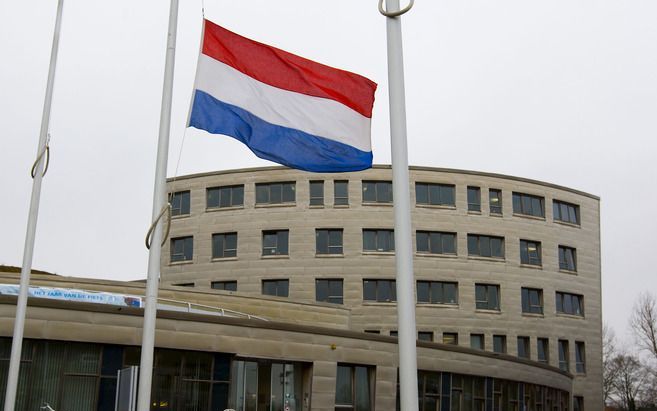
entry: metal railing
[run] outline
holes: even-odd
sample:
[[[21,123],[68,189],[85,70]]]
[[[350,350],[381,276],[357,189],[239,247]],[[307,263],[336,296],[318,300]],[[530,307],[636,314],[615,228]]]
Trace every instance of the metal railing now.
[[[251,319],[264,321],[268,321],[266,318],[241,312],[233,310],[201,304],[170,299],[158,298],[158,309],[164,310],[185,312],[192,313],[206,314],[230,317]]]

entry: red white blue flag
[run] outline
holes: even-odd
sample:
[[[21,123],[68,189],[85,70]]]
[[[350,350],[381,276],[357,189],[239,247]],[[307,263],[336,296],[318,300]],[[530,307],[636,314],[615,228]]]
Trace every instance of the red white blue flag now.
[[[202,51],[199,58],[189,125],[212,133],[230,136],[244,143],[259,157],[294,168],[316,172],[332,172],[355,171],[370,168],[372,164],[371,135],[371,120],[376,84],[363,76],[330,67],[237,35],[205,19]]]

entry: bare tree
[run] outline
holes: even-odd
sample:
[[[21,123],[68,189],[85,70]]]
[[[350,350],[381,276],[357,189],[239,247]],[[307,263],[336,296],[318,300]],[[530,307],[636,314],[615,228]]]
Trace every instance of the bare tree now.
[[[646,385],[650,383],[650,374],[636,356],[628,354],[618,354],[613,360],[614,366],[618,369],[612,385],[612,395],[616,400],[620,408],[629,411],[636,411],[637,407],[640,403],[642,393],[647,389]]]
[[[618,373],[618,369],[616,361],[614,361],[617,354],[616,337],[613,329],[608,326],[609,325],[604,323],[602,333],[602,351],[603,373],[603,389],[604,403],[606,404],[611,398],[614,383]]]
[[[641,295],[635,304],[632,316],[630,322],[632,328],[635,334],[639,347],[647,351],[657,360],[657,299],[651,294],[646,292]]]

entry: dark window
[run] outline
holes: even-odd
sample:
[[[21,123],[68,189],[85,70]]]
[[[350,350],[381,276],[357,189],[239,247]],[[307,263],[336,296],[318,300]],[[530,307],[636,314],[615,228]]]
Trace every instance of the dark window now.
[[[343,229],[316,229],[316,254],[343,254]]]
[[[472,234],[468,234],[468,254],[472,256],[476,256],[496,258],[504,258],[504,238],[485,235]]]
[[[517,354],[519,358],[528,359],[530,359],[530,341],[529,337],[522,336],[518,336],[520,337],[517,337]]]
[[[569,342],[566,340],[558,340],[559,362],[559,368],[563,371],[569,372]]]
[[[481,211],[481,193],[479,187],[472,186],[468,186],[467,189],[468,211],[472,211],[479,212]]]
[[[542,266],[541,257],[541,243],[536,241],[524,240],[520,240],[520,259],[522,264],[538,266]]]
[[[391,330],[389,333],[391,337],[393,337],[397,338],[398,336],[398,331],[396,330]]]
[[[295,182],[280,182],[278,183],[268,183],[256,184],[256,204],[270,204],[295,203]]]
[[[564,201],[553,200],[553,217],[555,221],[560,221],[580,225],[580,217],[579,206],[574,204],[563,202]]]
[[[363,202],[370,203],[391,203],[393,200],[392,186],[392,182],[388,181],[362,181],[362,188]]]
[[[572,294],[563,292],[556,292],[556,309],[557,313],[561,313],[580,316],[584,316],[583,295]]]
[[[522,287],[521,291],[522,309],[523,314],[524,313],[543,314],[543,297],[541,289],[527,288]]]
[[[309,189],[310,193],[310,206],[324,206],[324,181],[319,181],[310,181]]]
[[[237,233],[221,233],[219,234],[212,234],[212,257],[215,258],[237,257]]]
[[[348,180],[335,180],[334,183],[334,205],[349,205],[348,186]]]
[[[503,211],[502,194],[502,190],[498,189],[489,189],[489,200],[490,214],[502,215]]]
[[[283,297],[288,297],[289,293],[289,279],[279,279],[277,280],[262,280],[262,294],[267,295]]]
[[[516,214],[520,214],[539,217],[545,217],[544,201],[543,197],[536,196],[528,194],[513,192],[513,212]]]
[[[442,340],[443,344],[456,345],[458,345],[458,333],[446,332],[445,333],[444,331]]]
[[[368,367],[355,365],[338,364],[337,370],[335,394],[335,410],[369,411],[373,409],[373,392],[372,388],[375,384],[371,380],[374,374]]]
[[[456,282],[428,281],[417,281],[417,302],[420,303],[445,304],[458,304],[458,290]]]
[[[421,231],[417,231],[416,235],[417,253],[443,254],[456,254],[456,233]]]
[[[394,231],[389,229],[363,229],[363,251],[388,252],[394,251]]]
[[[474,349],[483,350],[485,349],[484,335],[482,334],[470,334],[470,347]]]
[[[186,287],[194,287],[194,283],[192,282],[189,282],[185,283],[180,283],[172,284],[173,286]]]
[[[363,301],[394,302],[396,301],[396,280],[385,280],[365,279],[363,282]]]
[[[190,214],[190,191],[183,191],[170,194],[171,212],[172,216],[185,215]]]
[[[499,285],[483,284],[475,284],[475,288],[476,306],[477,309],[494,310],[500,310]]]
[[[418,340],[423,341],[429,341],[429,342],[433,341],[433,332],[427,331],[419,331],[418,334]]]
[[[191,261],[193,258],[193,236],[184,237],[174,238],[171,239],[171,245],[170,262]]]
[[[228,186],[208,188],[206,193],[207,197],[207,208],[221,208],[243,206],[244,200],[244,185],[237,185],[235,186]]]
[[[374,334],[380,334],[380,330],[364,330],[365,333]]]
[[[584,401],[583,397],[579,396],[574,396],[573,399],[573,411],[584,411]]]
[[[542,338],[538,337],[537,340],[537,357],[538,361],[547,364],[549,363],[549,338]]]
[[[507,351],[506,340],[506,336],[504,335],[493,335],[493,351],[497,353],[506,353]]]
[[[575,248],[559,245],[558,249],[559,255],[559,268],[562,270],[577,271],[577,265],[576,250]]]
[[[343,279],[316,279],[316,301],[320,302],[324,302],[336,304],[343,304]]]
[[[262,254],[263,256],[276,255],[288,255],[288,248],[289,230],[272,230],[270,231],[263,231],[263,249]]]
[[[447,206],[455,206],[455,186],[446,184],[424,183],[419,182],[415,184],[416,196],[416,204],[436,205]]]
[[[576,373],[586,373],[585,358],[585,343],[580,341],[575,341],[576,367]]]
[[[214,289],[230,291],[237,291],[237,281],[214,281],[212,282],[211,283],[211,288]]]

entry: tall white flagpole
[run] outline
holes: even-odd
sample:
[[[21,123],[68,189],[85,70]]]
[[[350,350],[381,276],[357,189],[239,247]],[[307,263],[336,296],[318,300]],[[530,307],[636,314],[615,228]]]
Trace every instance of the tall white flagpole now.
[[[395,229],[396,279],[397,297],[399,364],[400,402],[401,411],[418,411],[416,335],[416,330],[411,222],[407,140],[401,23],[400,16],[412,7],[413,1],[404,9],[400,10],[399,0],[386,0],[386,12],[382,6],[383,0],[379,0],[379,11],[386,16],[390,124],[391,140]]]
[[[24,249],[20,281],[20,289],[17,304],[9,367],[4,406],[4,411],[14,411],[19,377],[20,365],[30,276],[31,272],[40,198],[42,178],[46,171],[49,157],[48,138],[50,118],[60,34],[63,8],[63,0],[58,0],[56,20],[53,38],[48,76],[36,160],[32,168],[33,185],[32,189]]]
[[[165,212],[169,207],[166,198],[166,175],[168,156],[173,82],[175,59],[176,34],[178,11],[178,0],[171,0],[170,9],[165,66],[160,121],[152,213],[153,229],[149,249],[148,272],[143,325],[137,408],[138,411],[149,411],[150,407],[155,334],[156,322],[157,301],[159,282],[161,247],[163,239],[163,217]]]

